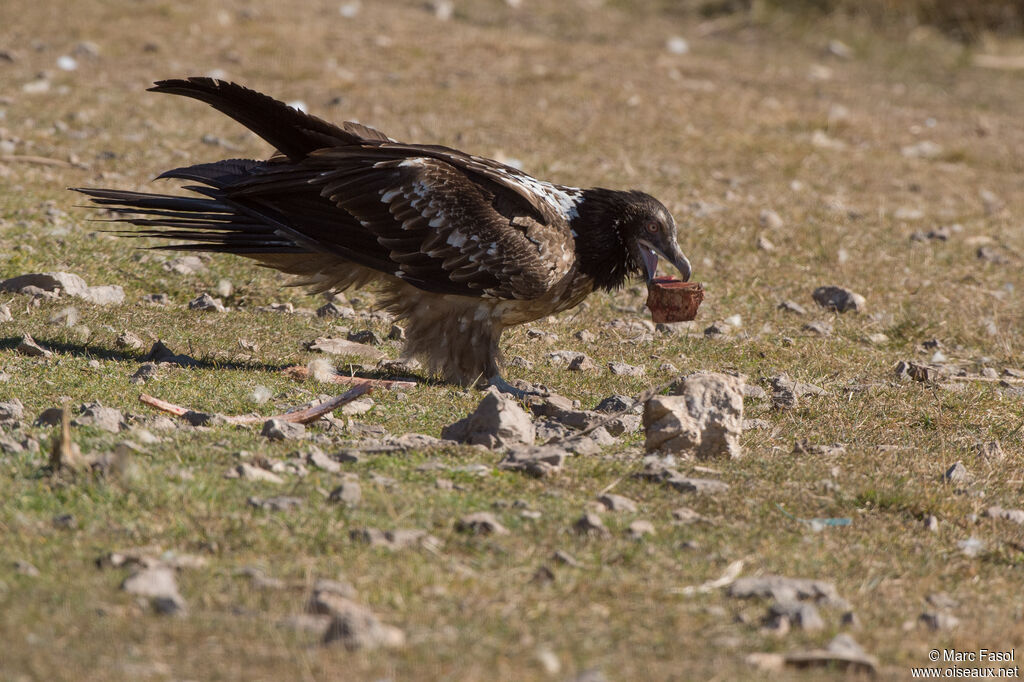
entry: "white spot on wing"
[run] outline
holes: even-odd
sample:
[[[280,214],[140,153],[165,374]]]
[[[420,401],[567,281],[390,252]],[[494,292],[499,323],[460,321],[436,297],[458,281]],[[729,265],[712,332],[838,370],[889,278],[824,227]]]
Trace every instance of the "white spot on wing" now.
[[[466,236],[462,233],[460,231],[456,230],[449,235],[447,239],[447,243],[452,246],[457,248],[461,248],[466,242]]]

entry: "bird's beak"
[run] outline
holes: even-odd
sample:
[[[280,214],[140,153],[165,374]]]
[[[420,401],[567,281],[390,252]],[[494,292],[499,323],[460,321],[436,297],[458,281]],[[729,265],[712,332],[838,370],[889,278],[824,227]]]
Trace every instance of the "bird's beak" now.
[[[671,245],[671,251],[667,254],[645,240],[639,240],[640,252],[647,277],[648,284],[656,277],[659,254],[673,265],[680,272],[682,281],[688,281],[692,273],[691,264],[685,255],[674,241]]]

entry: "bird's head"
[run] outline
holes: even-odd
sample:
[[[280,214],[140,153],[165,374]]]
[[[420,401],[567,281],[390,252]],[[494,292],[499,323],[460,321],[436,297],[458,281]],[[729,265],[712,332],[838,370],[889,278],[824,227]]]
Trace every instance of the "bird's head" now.
[[[670,263],[679,271],[683,281],[688,281],[691,275],[691,264],[678,245],[676,233],[676,227],[673,217],[663,204],[653,197],[641,192],[629,192],[627,201],[622,214],[622,222],[618,228],[634,262],[643,269],[647,282],[651,282],[656,277],[659,255]]]

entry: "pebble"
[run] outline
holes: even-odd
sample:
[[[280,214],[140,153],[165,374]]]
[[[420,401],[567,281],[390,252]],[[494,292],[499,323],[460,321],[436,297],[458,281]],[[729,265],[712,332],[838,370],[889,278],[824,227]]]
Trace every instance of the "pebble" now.
[[[832,335],[833,331],[833,327],[830,323],[822,321],[813,321],[802,325],[801,329],[813,335],[823,337],[828,337]]]
[[[497,464],[499,469],[523,472],[536,477],[544,477],[560,472],[568,453],[563,449],[555,445],[542,445],[538,446],[522,444],[510,448],[503,459]]]
[[[807,310],[800,304],[790,300],[783,300],[777,306],[777,310],[791,313],[802,316],[807,314]]]
[[[901,147],[901,153],[905,158],[928,159],[935,159],[941,156],[944,152],[944,148],[938,144],[928,140],[923,140],[914,144]]]
[[[956,484],[966,482],[968,475],[967,469],[961,461],[957,461],[947,469],[943,475],[943,482]]]
[[[627,497],[615,494],[607,493],[597,498],[599,503],[603,505],[608,510],[614,512],[637,512],[636,502]]]
[[[334,503],[340,503],[349,506],[354,506],[360,503],[362,497],[360,484],[356,481],[345,481],[331,491],[328,497],[328,501]]]
[[[127,427],[122,413],[114,408],[105,407],[97,403],[90,403],[79,406],[79,415],[71,423],[77,426],[92,426],[109,432],[116,433]]]
[[[304,501],[302,498],[290,496],[278,496],[267,498],[263,498],[252,496],[247,499],[247,504],[255,508],[270,511],[289,511],[297,508],[303,505]]]
[[[641,366],[634,366],[620,362],[609,362],[608,365],[611,374],[619,376],[638,377],[644,376],[645,372],[645,368]]]
[[[377,616],[366,607],[345,599],[339,596],[332,601],[332,619],[323,637],[323,644],[328,645],[339,644],[349,651],[370,650],[381,648],[399,648],[405,644],[405,633],[396,627],[382,623]]]
[[[576,533],[581,535],[605,537],[610,535],[610,532],[604,524],[601,518],[597,514],[591,513],[584,513],[573,525],[573,529]]]
[[[762,209],[759,214],[759,222],[763,227],[776,230],[780,229],[784,226],[784,222],[777,212],[771,209]]]
[[[244,463],[234,466],[225,474],[225,478],[237,478],[279,484],[284,483],[284,479],[272,472],[261,468]]]
[[[22,403],[16,398],[0,403],[0,425],[10,425],[16,423],[24,417],[24,408]]]
[[[728,587],[729,596],[737,598],[770,598],[778,602],[809,601],[849,609],[848,603],[841,597],[833,584],[825,581],[801,578],[793,578],[777,575],[760,576],[739,578]]]
[[[946,612],[935,612],[930,611],[921,613],[918,618],[918,622],[925,627],[932,631],[949,630],[956,628],[959,624],[959,619],[955,616]]]
[[[227,310],[220,299],[212,297],[209,293],[203,293],[188,303],[188,308],[194,310],[211,311],[223,313]]]
[[[1005,509],[999,506],[991,506],[984,511],[984,515],[990,518],[1007,520],[1019,524],[1024,525],[1024,510],[1018,509]]]
[[[627,532],[630,537],[635,540],[639,540],[645,536],[655,534],[655,527],[649,520],[643,519],[637,519],[630,523],[627,529]]]
[[[356,317],[356,313],[353,308],[339,305],[333,302],[329,302],[316,310],[316,316],[322,318],[342,318],[347,319]]]
[[[588,330],[581,330],[576,332],[573,336],[574,339],[580,342],[585,343],[592,343],[596,341],[597,337],[594,333]]]
[[[52,357],[53,353],[49,350],[42,347],[28,334],[24,334],[16,347],[17,352],[28,357],[40,357],[47,358]]]
[[[772,604],[766,617],[766,626],[776,628],[783,627],[787,630],[789,625],[796,626],[808,632],[815,632],[825,628],[825,623],[817,609],[813,604],[794,600],[782,600]],[[786,626],[780,625],[784,621]]]
[[[823,286],[815,289],[812,295],[816,303],[821,307],[841,313],[850,312],[864,312],[866,308],[866,300],[863,296],[843,287],[833,286]]]
[[[306,429],[304,425],[300,423],[290,422],[280,419],[270,419],[265,422],[261,431],[261,435],[271,440],[286,440],[301,439],[306,437]]]
[[[492,513],[488,512],[476,512],[464,516],[456,523],[456,530],[469,533],[483,535],[505,535],[509,534],[509,530],[500,523]]]
[[[673,36],[666,40],[666,50],[672,54],[681,55],[689,53],[690,49],[689,42],[684,38],[680,36]]]
[[[125,579],[120,588],[129,593],[149,598],[152,606],[156,612],[165,615],[184,615],[186,611],[186,604],[177,587],[174,570],[165,566],[156,566],[144,568]]]

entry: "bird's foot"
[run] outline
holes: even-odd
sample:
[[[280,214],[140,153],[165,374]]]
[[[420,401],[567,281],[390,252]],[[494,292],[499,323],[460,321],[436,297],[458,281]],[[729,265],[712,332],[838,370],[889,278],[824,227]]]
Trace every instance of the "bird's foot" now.
[[[529,397],[535,396],[544,397],[551,393],[543,386],[516,379],[515,385],[507,381],[499,374],[495,374],[487,380],[486,387],[491,386],[495,387],[498,391],[512,396],[519,400],[523,400]]]

